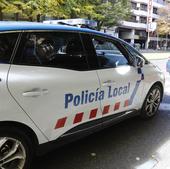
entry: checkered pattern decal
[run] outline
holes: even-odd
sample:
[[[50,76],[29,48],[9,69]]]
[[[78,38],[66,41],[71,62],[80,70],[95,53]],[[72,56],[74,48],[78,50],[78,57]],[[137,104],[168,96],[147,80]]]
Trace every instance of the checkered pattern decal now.
[[[118,102],[113,105],[108,105],[104,106],[102,113],[104,115],[106,115],[114,111],[116,111],[120,109],[121,103],[121,102]],[[85,112],[79,112],[81,113],[77,113],[73,119],[73,123],[72,121],[73,124],[78,124],[82,122],[83,121],[84,113]],[[63,128],[65,126],[67,119],[67,117],[63,117],[65,118],[58,119],[56,124],[55,129]],[[99,109],[95,108],[97,109],[93,109],[89,111],[89,119],[92,119],[96,118],[97,114],[97,113],[101,113],[99,111]],[[122,105],[123,107],[127,107],[129,102],[129,100],[125,100],[123,104],[122,102]]]

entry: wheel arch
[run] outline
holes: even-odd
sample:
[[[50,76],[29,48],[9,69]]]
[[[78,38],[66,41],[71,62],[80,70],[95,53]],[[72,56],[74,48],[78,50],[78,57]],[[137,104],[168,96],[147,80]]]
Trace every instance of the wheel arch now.
[[[162,83],[163,82],[158,81],[153,84],[152,85],[150,89],[154,87],[156,85],[158,85],[161,89],[161,95],[162,93],[161,97],[162,95],[161,100],[162,102],[164,90],[164,87]]]
[[[20,130],[26,134],[30,139],[33,145],[33,146],[37,147],[39,144],[39,143],[36,133],[28,126],[22,123],[13,121],[4,121],[0,122],[0,127],[9,127],[9,129],[12,127],[14,127],[19,130]]]

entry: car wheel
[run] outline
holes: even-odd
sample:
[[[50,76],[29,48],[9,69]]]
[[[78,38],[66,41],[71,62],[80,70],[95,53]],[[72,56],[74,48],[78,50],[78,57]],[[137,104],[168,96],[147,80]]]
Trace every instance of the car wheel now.
[[[6,127],[1,127],[0,132],[0,169],[28,169],[30,165],[33,156],[33,152],[34,148],[33,148],[30,140],[23,132],[18,130],[18,129],[11,127],[11,129],[10,129]]]
[[[162,91],[159,85],[154,85],[149,91],[146,97],[141,110],[141,114],[140,114],[143,119],[147,119],[151,118],[155,116],[157,112],[161,101],[162,95]]]

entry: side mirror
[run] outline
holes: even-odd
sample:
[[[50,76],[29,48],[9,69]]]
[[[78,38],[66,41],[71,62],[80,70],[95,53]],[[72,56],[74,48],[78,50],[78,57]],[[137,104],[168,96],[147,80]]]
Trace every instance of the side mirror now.
[[[144,66],[145,62],[145,60],[144,59],[140,57],[136,57],[135,60],[134,66],[138,68],[140,68]]]

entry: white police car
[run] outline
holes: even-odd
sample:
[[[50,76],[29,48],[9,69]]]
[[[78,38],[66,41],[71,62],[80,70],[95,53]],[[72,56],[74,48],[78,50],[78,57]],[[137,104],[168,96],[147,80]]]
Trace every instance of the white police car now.
[[[114,124],[114,122],[131,116],[140,114],[142,118],[151,118],[156,114],[163,95],[164,87],[164,78],[163,74],[137,51],[122,40],[110,36],[96,31],[65,26],[61,26],[33,23],[0,22],[0,108],[0,169],[23,168],[29,168],[32,157],[38,151],[39,145],[47,145],[43,143],[56,141],[57,147],[67,141],[73,140],[68,138],[77,138],[100,129],[109,124]]]

